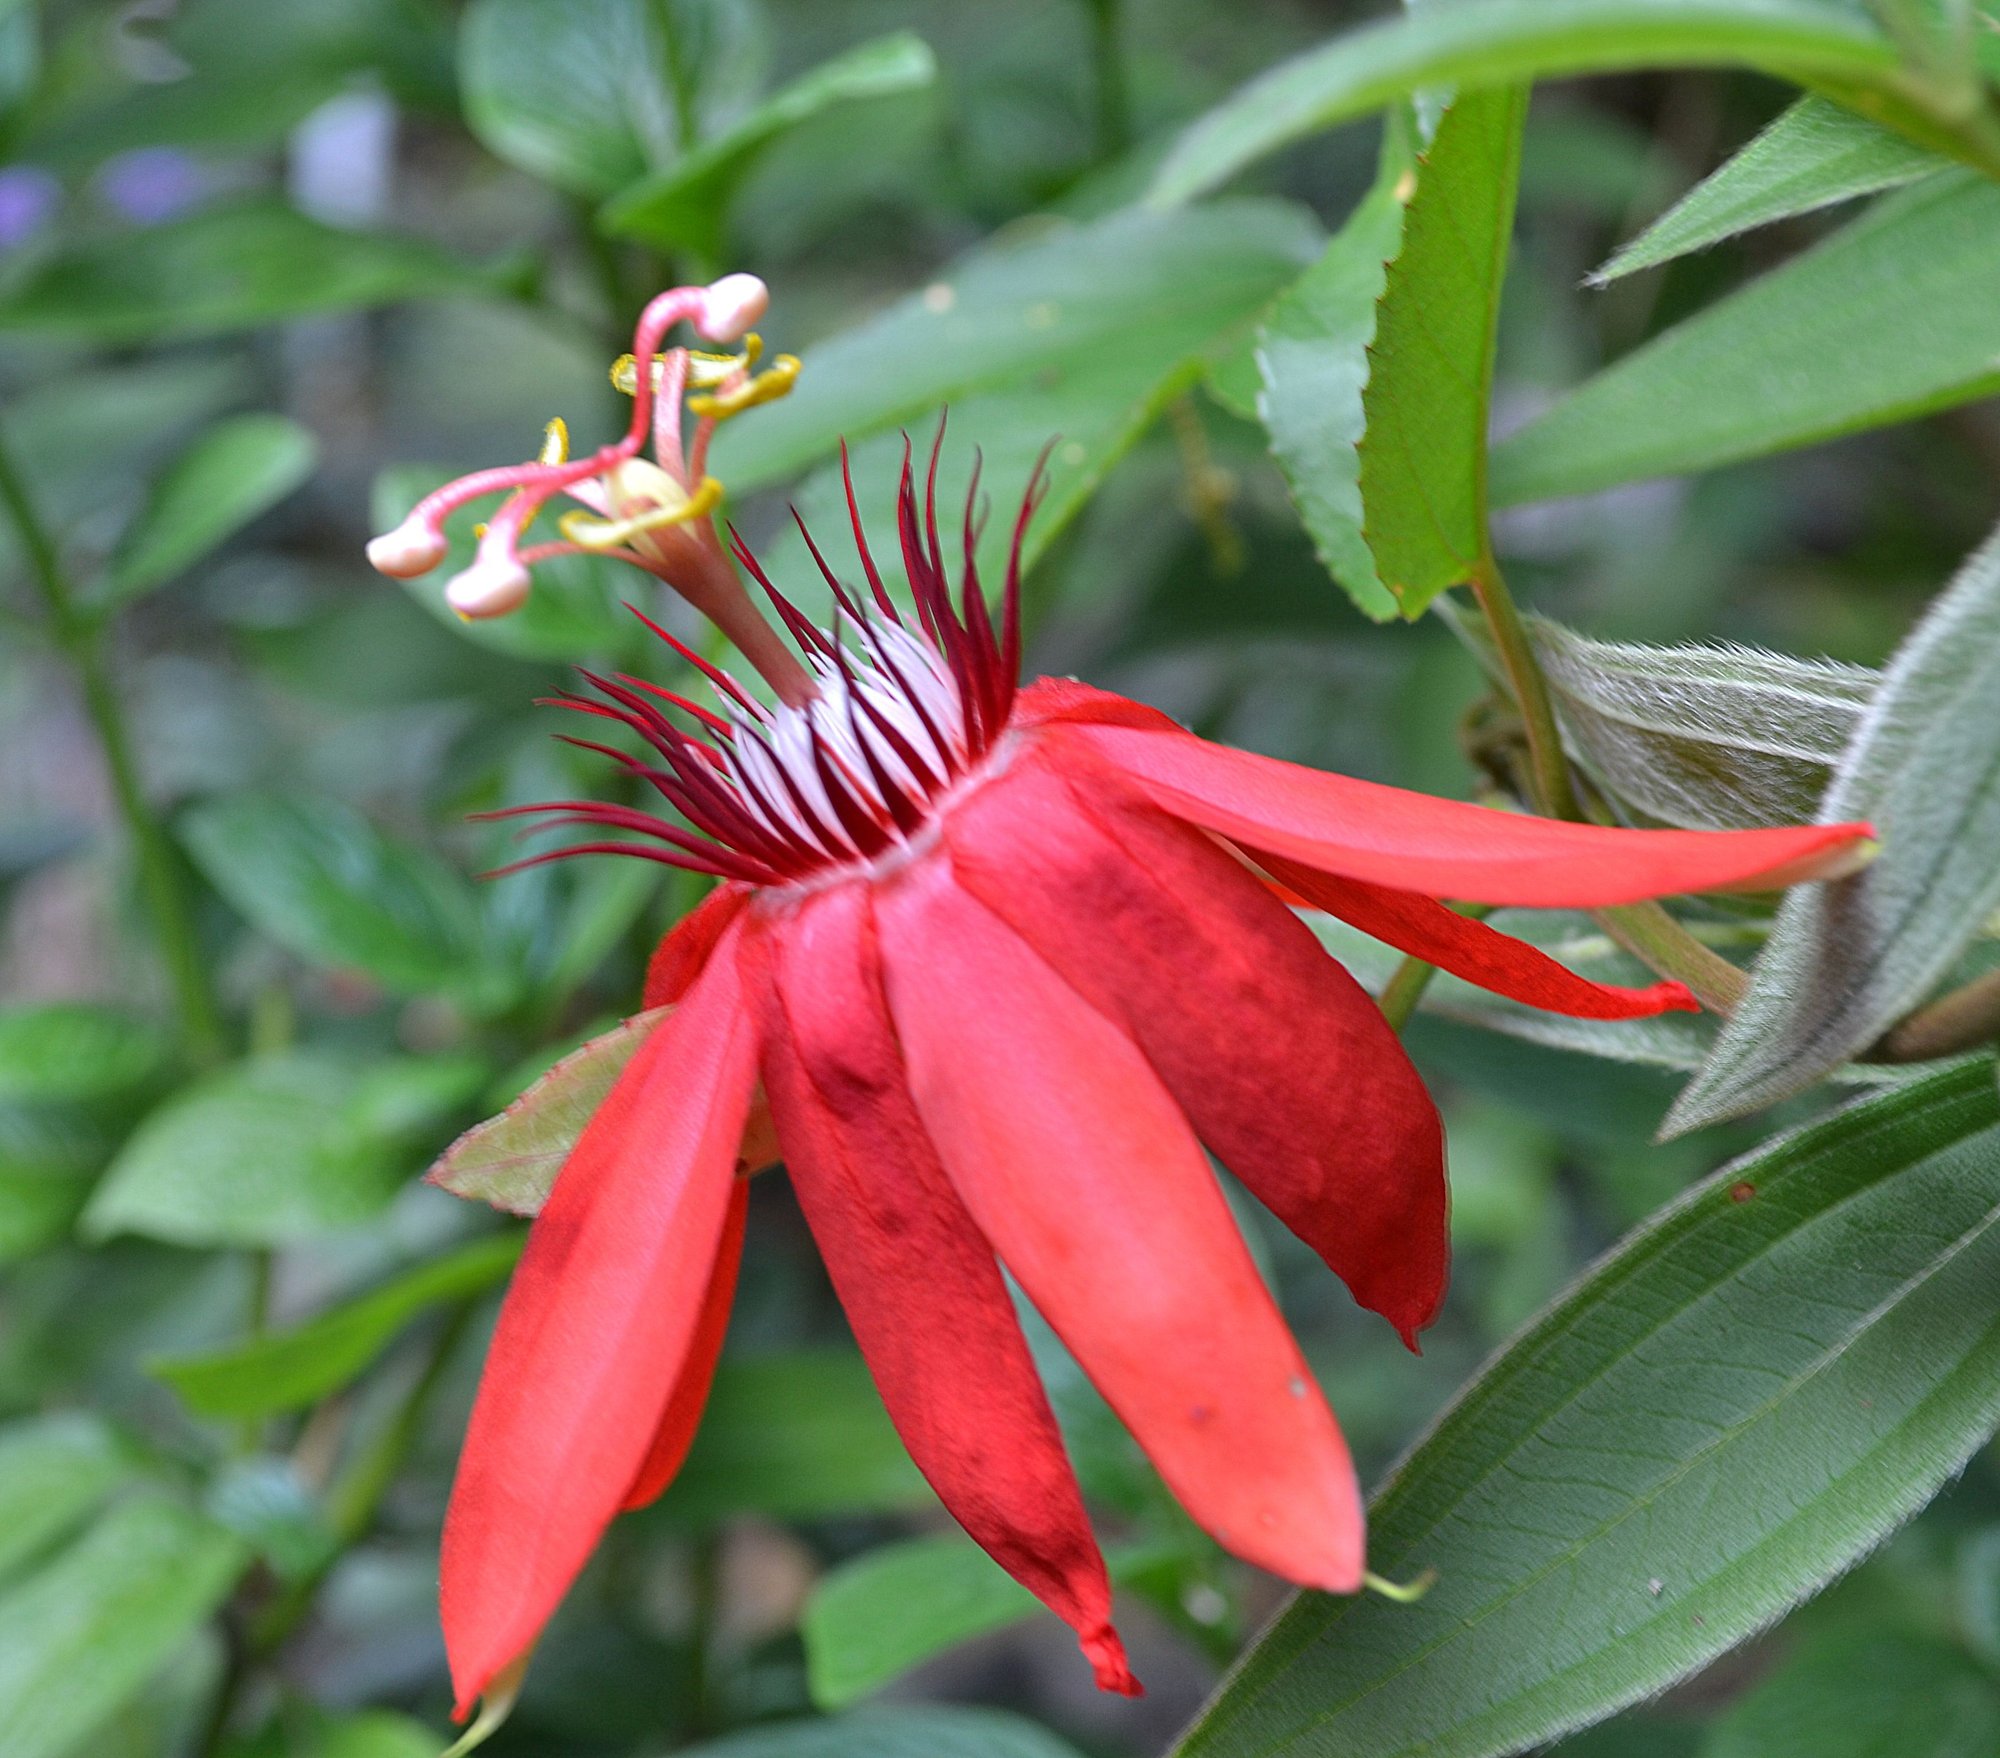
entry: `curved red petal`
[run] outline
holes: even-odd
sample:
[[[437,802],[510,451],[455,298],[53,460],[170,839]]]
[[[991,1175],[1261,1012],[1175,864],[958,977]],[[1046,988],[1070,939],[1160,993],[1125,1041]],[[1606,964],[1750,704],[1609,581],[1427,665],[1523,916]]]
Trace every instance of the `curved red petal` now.
[[[444,1529],[441,1592],[443,1623],[459,1707],[468,1708],[497,1673],[531,1645],[638,1477],[698,1326],[734,1183],[734,1169],[756,1073],[757,1033],[743,1001],[738,945],[724,941],[675,1012],[647,1037],[579,1138],[534,1226],[503,1305],[467,1433]]]
[[[947,821],[946,840],[961,882],[1022,935],[1074,987],[1126,1027],[1206,1143],[1245,1185],[1323,1258],[1363,1305],[1383,1314],[1410,1343],[1441,1304],[1448,1269],[1447,1196],[1441,1123],[1423,1082],[1372,1000],[1250,872],[1206,837],[1090,774],[1070,779],[1030,761],[959,806]]]
[[[866,890],[854,883],[815,895],[774,934],[763,1063],[796,1193],[898,1433],[948,1509],[980,1546],[1075,1629],[1102,1688],[1129,1694],[1139,1691],[1110,1620],[1111,1590],[1070,1463],[990,1247],[950,1186],[910,1099],[902,1057],[888,1019]]]
[[[1107,724],[1183,733],[1183,729],[1165,713],[1072,678],[1040,678],[1018,692],[1011,718],[1013,725],[1026,727],[1067,723]]]
[[[650,1009],[678,1002],[699,975],[728,928],[735,922],[752,894],[753,887],[732,880],[720,885],[663,937],[650,960],[644,987],[644,1007]]]
[[[1324,871],[1438,897],[1537,907],[1602,907],[1684,892],[1773,888],[1850,871],[1866,857],[1870,826],[1858,824],[1730,831],[1636,830],[1563,822],[1432,797],[1210,744],[1189,734],[1118,726],[1073,724],[1045,729],[1041,737],[1070,743],[1111,763],[1165,810],[1207,829]]]
[[[1536,947],[1419,894],[1317,871],[1246,845],[1245,852],[1286,889],[1312,907],[1334,915],[1374,937],[1480,987],[1546,1011],[1583,1018],[1630,1019],[1672,1011],[1699,1011],[1699,1003],[1683,984],[1668,980],[1641,988],[1600,984],[1578,975]]]
[[[1189,1514],[1236,1554],[1301,1584],[1348,1593],[1361,1581],[1364,1522],[1358,1487],[1342,1436],[1238,1235],[1223,1195],[1179,1108],[1125,1031],[1088,1004],[995,915],[961,889],[944,862],[918,861],[876,899],[889,1006],[906,1057],[916,1108],[972,1218],[1148,1453]]]
[[[621,1505],[626,1511],[643,1507],[663,1493],[684,1463],[706,1404],[725,1339],[741,1261],[746,1226],[749,1191],[748,1179],[738,1176],[733,1185],[719,1245],[685,1360],[670,1392],[648,1452]]]

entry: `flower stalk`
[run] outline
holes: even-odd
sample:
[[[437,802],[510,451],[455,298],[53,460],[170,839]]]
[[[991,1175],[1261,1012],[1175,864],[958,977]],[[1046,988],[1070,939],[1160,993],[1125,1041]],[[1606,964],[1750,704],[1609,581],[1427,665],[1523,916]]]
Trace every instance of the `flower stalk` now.
[[[30,574],[46,608],[48,630],[73,667],[101,749],[118,808],[137,857],[142,894],[176,1000],[188,1053],[199,1065],[220,1062],[226,1050],[221,1014],[173,848],[144,792],[122,708],[107,671],[101,641],[102,621],[80,605],[51,533],[41,519],[9,448],[0,440],[0,497],[27,553]]]

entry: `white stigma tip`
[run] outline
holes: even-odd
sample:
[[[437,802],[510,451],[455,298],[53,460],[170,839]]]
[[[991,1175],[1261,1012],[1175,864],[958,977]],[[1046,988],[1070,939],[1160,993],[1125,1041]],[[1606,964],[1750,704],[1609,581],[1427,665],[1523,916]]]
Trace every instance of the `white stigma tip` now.
[[[404,579],[415,578],[437,567],[448,554],[448,543],[441,533],[412,518],[388,533],[373,538],[366,546],[367,559],[376,570],[390,577]]]
[[[477,561],[447,583],[445,594],[447,605],[463,620],[480,620],[504,616],[518,609],[529,596],[531,581],[529,570],[520,563],[497,558]]]
[[[720,278],[705,289],[698,325],[704,335],[715,341],[734,342],[764,315],[769,303],[768,287],[760,277],[746,273],[733,273]]]

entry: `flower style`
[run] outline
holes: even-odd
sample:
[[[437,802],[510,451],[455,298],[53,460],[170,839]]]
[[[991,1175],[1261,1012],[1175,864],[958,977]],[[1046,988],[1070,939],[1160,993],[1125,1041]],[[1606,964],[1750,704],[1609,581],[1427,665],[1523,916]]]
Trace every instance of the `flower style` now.
[[[672,819],[584,800],[526,809],[608,833],[533,860],[611,848],[717,876],[723,883],[660,944],[644,1001],[667,1008],[577,1142],[532,1230],[498,1322],[445,1523],[442,1608],[460,1714],[525,1655],[614,1515],[658,1496],[685,1457],[717,1362],[743,1244],[747,1178],[770,1129],[893,1423],[939,1497],[970,1535],[1073,1628],[1104,1689],[1137,1690],[1112,1622],[1108,1577],[1002,1270],[1055,1328],[1196,1520],[1236,1555],[1303,1586],[1352,1593],[1364,1575],[1363,1503],[1340,1430],[1234,1226],[1206,1147],[1410,1343],[1437,1310],[1447,1278],[1446,1193],[1440,1120],[1419,1076],[1371,998],[1323,949],[1292,906],[1309,904],[1495,992],[1560,1013],[1617,1019],[1696,1005],[1682,986],[1604,987],[1438,900],[1580,908],[1830,876],[1858,860],[1866,825],[1701,833],[1562,823],[1408,793],[1206,743],[1149,708],[1070,680],[1019,687],[1021,510],[996,623],[974,567],[972,500],[955,595],[935,511],[936,456],[921,492],[906,457],[897,522],[916,617],[900,612],[853,517],[864,590],[851,590],[820,560],[837,609],[823,630],[758,575],[801,649],[811,693],[770,707],[709,666],[719,710],[635,679],[599,679],[567,704],[637,733],[644,758],[599,745],[674,808]]]

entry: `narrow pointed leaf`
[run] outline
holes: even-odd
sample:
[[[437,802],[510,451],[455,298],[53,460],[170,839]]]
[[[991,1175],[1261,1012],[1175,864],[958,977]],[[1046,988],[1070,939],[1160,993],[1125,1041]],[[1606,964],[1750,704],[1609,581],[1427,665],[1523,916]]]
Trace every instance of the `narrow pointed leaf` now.
[[[11,1423],[0,1433],[0,1579],[10,1575],[19,1564],[81,1522],[132,1469],[112,1435],[94,1416],[67,1413]]]
[[[1407,129],[1393,117],[1385,133],[1377,182],[1328,244],[1322,257],[1282,295],[1258,332],[1255,359],[1260,382],[1255,407],[1320,560],[1364,613],[1381,622],[1398,615],[1396,600],[1382,583],[1362,529],[1363,514],[1357,447],[1365,426],[1363,398],[1387,266],[1401,248],[1405,206],[1415,176]]]
[[[1419,615],[1437,593],[1472,576],[1486,548],[1486,449],[1496,325],[1511,236],[1527,100],[1526,87],[1505,87],[1460,94],[1445,113],[1422,163],[1404,219],[1402,251],[1387,268],[1363,398],[1365,429],[1359,441],[1359,484],[1364,534],[1382,579],[1406,619]]]
[[[1915,180],[1950,165],[1949,160],[1822,97],[1802,97],[1589,278],[1599,285],[1705,248],[1742,232]]]
[[[502,1282],[520,1254],[523,1236],[513,1233],[478,1240],[401,1274],[366,1293],[285,1332],[261,1336],[224,1352],[154,1361],[149,1370],[172,1386],[193,1411],[212,1417],[257,1417],[308,1405],[353,1380],[417,1317],[438,1305],[469,1300]]]
[[[251,414],[226,419],[207,431],[156,483],[146,507],[124,537],[99,594],[101,601],[125,603],[169,581],[298,488],[309,477],[317,458],[317,442],[309,431],[281,415]]]
[[[1627,481],[1707,469],[1906,419],[2000,389],[2000,303],[1991,294],[2000,277],[2000,187],[1969,172],[1949,171],[1888,197],[1835,236],[1663,333],[1595,376],[1494,448],[1493,485],[1495,501],[1508,504],[1586,493]]]
[[[1889,85],[1898,65],[1893,46],[1858,12],[1809,0],[1481,0],[1474,4],[1433,5],[1341,35],[1256,77],[1188,128],[1163,161],[1148,196],[1157,205],[1183,202],[1214,188],[1253,162],[1297,140],[1427,86],[1456,85],[1462,90],[1560,75],[1676,65],[1746,66],[1863,85]]]
[[[1549,621],[1532,618],[1529,629],[1571,749],[1611,796],[1654,820],[1689,828],[1728,829],[1796,823],[1814,818],[1839,761],[1879,684],[1881,674],[1865,668],[1729,646],[1656,647],[1595,641]]]
[[[640,1014],[591,1040],[555,1064],[500,1113],[461,1135],[429,1171],[427,1180],[462,1197],[482,1201],[509,1213],[531,1216],[539,1212],[567,1156],[623,1068],[667,1010],[663,1008]]]
[[[1843,881],[1796,888],[1786,895],[1744,1001],[1719,1037],[1713,1057],[1676,1103],[1668,1126],[1687,1129],[1769,1103],[1805,1088],[1868,1045],[1940,983],[2000,903],[2000,867],[1990,853],[2000,842],[2000,538],[1998,533],[1973,555],[1898,651],[1843,757],[1821,808],[1821,821],[1866,818],[1875,824],[1883,847],[1871,865]]]
[[[1855,1562],[1959,1470],[2000,1419],[2000,1323],[1990,1297],[2000,1265],[2000,1099],[1987,1067],[1954,1070],[1865,1101],[1725,1167],[1617,1249],[1489,1365],[1396,1471],[1371,1510],[1371,1567],[1394,1580],[1435,1568],[1437,1581],[1418,1603],[1301,1596],[1248,1655],[1177,1750],[1181,1758],[1500,1758],[1594,1721],[1697,1670]]]

